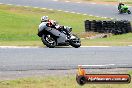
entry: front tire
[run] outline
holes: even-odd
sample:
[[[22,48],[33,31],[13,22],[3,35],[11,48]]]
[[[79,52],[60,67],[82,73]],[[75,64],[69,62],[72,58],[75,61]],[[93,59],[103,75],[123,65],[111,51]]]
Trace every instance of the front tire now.
[[[50,48],[54,48],[56,45],[57,44],[55,38],[54,38],[50,35],[45,35],[43,34],[41,38],[42,41],[44,45],[45,45]]]
[[[79,39],[76,35],[72,35],[76,37],[76,38],[70,40],[70,42],[69,42],[71,46],[76,47],[74,48],[79,48],[81,45],[80,37]]]

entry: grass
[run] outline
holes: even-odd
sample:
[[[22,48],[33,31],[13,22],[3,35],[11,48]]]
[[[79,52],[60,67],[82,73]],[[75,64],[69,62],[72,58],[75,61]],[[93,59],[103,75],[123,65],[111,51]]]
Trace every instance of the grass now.
[[[132,88],[132,83],[128,84],[87,84],[83,86],[78,85],[76,82],[75,76],[52,76],[48,77],[50,76],[46,76],[44,77],[39,77],[27,78],[23,78],[14,80],[4,81],[0,81],[0,88]]]
[[[94,19],[102,20],[102,18],[98,18],[93,16],[87,16],[79,14],[78,15],[76,14],[62,12],[56,11],[52,11],[44,9],[40,9],[29,7],[28,8],[24,7],[11,6],[5,5],[0,5],[0,45],[25,45],[32,45],[31,42],[33,43],[34,46],[36,44],[40,45],[42,43],[36,43],[38,42],[36,41],[41,42],[39,37],[37,36],[38,26],[40,23],[40,17],[44,15],[48,15],[50,18],[51,19],[57,20],[62,25],[67,25],[72,27],[74,33],[79,33],[84,31],[84,20],[89,19],[93,20]],[[17,44],[20,42],[21,42],[21,44]],[[25,43],[28,42],[30,42],[29,43]],[[33,42],[34,40],[34,44]],[[23,41],[23,44],[22,43]]]
[[[85,45],[89,45],[89,46],[93,45],[97,46],[95,45],[102,46],[100,45],[109,46],[123,46],[132,45],[132,33],[127,33],[129,34],[116,35],[106,38],[90,39],[92,40],[86,39],[82,40],[82,44]]]
[[[40,23],[40,17],[44,15],[47,15],[52,19],[59,21],[59,24],[63,25],[67,25],[72,27],[73,29],[73,33],[78,34],[80,34],[84,32],[84,20],[88,20],[86,19],[93,20],[110,20],[97,17],[85,15],[79,14],[66,13],[61,11],[61,12],[54,10],[53,11],[45,9],[34,8],[30,7],[26,7],[3,5],[1,3],[0,8],[0,45],[3,46],[7,45],[11,46],[15,45],[16,46],[43,46],[43,45],[40,38],[37,36],[38,26]],[[120,45],[121,46],[132,45],[132,33],[128,33],[130,34],[119,35],[117,36],[113,36],[109,38],[101,39],[95,39],[91,40],[87,39],[82,40],[82,45],[107,45],[116,46]],[[80,37],[82,37],[81,35]]]

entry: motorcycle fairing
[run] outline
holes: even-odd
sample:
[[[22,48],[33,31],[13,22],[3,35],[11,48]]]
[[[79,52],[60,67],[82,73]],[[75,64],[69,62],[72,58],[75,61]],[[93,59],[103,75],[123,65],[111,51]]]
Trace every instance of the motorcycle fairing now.
[[[64,43],[67,39],[67,35],[65,35],[65,34],[60,32],[60,31],[53,28],[48,28],[44,29],[46,30],[50,33],[56,37],[57,37],[57,43]]]

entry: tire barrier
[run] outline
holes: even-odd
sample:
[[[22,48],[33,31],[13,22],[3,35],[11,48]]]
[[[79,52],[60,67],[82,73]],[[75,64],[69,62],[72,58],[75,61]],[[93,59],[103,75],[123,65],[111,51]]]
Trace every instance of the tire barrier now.
[[[132,32],[131,22],[129,21],[124,20],[118,21],[103,21],[97,20],[99,21],[94,20],[90,21],[91,20],[86,20],[85,23],[85,32],[90,32],[90,31],[94,32],[105,33],[120,34],[122,34]]]

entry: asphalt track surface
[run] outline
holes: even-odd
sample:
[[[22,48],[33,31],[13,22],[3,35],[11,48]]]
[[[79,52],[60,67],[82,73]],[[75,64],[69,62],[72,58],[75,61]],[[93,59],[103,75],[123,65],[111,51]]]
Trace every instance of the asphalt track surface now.
[[[78,48],[74,48],[68,47],[70,48],[0,48],[0,71],[19,71],[38,70],[64,70],[73,69],[77,68],[78,65],[89,65],[88,68],[103,68],[101,67],[108,68],[118,68],[125,67],[129,68],[132,67],[132,47],[88,47]]]
[[[79,49],[71,48],[56,48],[52,49],[46,48],[0,48],[0,71],[18,71],[37,70],[55,70],[76,69],[79,64],[83,64],[90,65],[87,67],[92,68],[119,68],[123,67],[130,68],[132,67],[132,47],[89,47],[87,48],[77,48]],[[118,14],[117,10],[117,6],[111,5],[103,5],[88,3],[75,3],[57,2],[50,0],[0,0],[0,3],[11,4],[25,6],[29,6],[36,7],[53,9],[67,11],[80,13],[85,14],[89,14],[102,17],[107,17],[126,20],[132,20],[132,15],[125,14],[121,15]],[[130,7],[131,12],[132,11],[132,7]]]
[[[51,0],[0,0],[0,3],[9,4],[19,5],[26,6],[38,7],[42,8],[46,8],[60,10],[74,12],[85,14],[89,14],[91,15],[103,17],[107,17],[121,20],[130,20],[131,22],[132,18],[132,15],[124,14],[120,15],[122,14],[118,14],[117,7],[116,5],[105,5],[90,3],[80,3],[66,2],[62,2]],[[132,7],[130,7],[129,8],[132,12]]]

